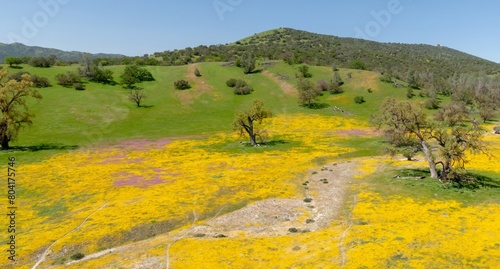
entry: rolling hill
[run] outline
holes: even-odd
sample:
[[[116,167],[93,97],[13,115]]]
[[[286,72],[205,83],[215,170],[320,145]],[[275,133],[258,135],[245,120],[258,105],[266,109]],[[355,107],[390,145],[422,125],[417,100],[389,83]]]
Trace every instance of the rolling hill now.
[[[230,44],[223,45],[201,46],[173,51],[167,51],[154,54],[162,57],[167,64],[180,65],[192,62],[215,61],[234,61],[238,57],[248,52],[252,52],[258,57],[273,60],[285,60],[291,63],[307,63],[311,65],[331,66],[334,64],[340,67],[349,67],[355,59],[362,61],[368,70],[389,71],[395,73],[403,74],[410,70],[414,70],[422,72],[430,72],[439,77],[447,77],[457,73],[471,73],[478,72],[495,73],[500,71],[500,64],[449,48],[439,45],[388,43],[383,43],[353,38],[348,38],[318,34],[287,28],[278,28],[253,35]]]

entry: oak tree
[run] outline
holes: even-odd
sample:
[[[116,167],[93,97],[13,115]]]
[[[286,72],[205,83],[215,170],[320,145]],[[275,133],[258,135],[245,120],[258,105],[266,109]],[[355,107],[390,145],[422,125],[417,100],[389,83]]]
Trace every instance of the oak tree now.
[[[1,114],[0,119],[0,141],[1,149],[4,150],[9,149],[9,142],[16,138],[21,128],[25,125],[31,125],[34,115],[28,112],[27,99],[30,97],[37,99],[41,99],[42,97],[33,87],[30,75],[24,74],[21,81],[17,81],[13,79],[7,80],[7,71],[0,69],[0,110]]]
[[[256,141],[256,137],[258,134],[258,125],[262,123],[263,120],[267,118],[272,117],[272,112],[264,107],[263,101],[257,99],[253,101],[251,106],[246,109],[242,111],[237,113],[235,119],[233,123],[233,129],[243,135],[247,134],[249,136],[251,144],[254,146],[258,146]]]
[[[432,178],[438,178],[442,181],[462,181],[459,171],[465,168],[467,152],[475,153],[480,152],[486,152],[486,148],[482,142],[483,131],[479,127],[476,121],[451,127],[444,122],[429,120],[428,116],[424,113],[422,106],[418,104],[406,101],[400,101],[390,98],[382,104],[379,115],[374,117],[374,121],[383,132],[389,143],[394,146],[418,145],[424,153],[427,161]],[[438,166],[442,167],[440,173],[438,173]]]

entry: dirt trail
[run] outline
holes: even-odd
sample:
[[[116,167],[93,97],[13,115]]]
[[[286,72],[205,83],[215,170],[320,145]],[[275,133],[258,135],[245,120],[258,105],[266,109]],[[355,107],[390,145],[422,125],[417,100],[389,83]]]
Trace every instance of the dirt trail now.
[[[287,95],[291,96],[292,97],[298,97],[298,92],[296,88],[292,85],[289,83],[285,81],[280,79],[275,75],[266,70],[265,70],[261,73],[271,79],[280,86],[281,90]]]
[[[197,69],[201,71],[200,64],[196,63],[187,65],[187,69],[185,79],[191,83],[189,84],[194,84],[193,88],[185,90],[180,90],[176,91],[176,95],[183,105],[188,106],[193,104],[194,100],[200,97],[201,95],[212,92],[212,88],[206,82],[203,76],[198,77],[193,73]]]
[[[164,242],[166,246],[170,246],[182,238],[197,237],[209,238],[220,237],[241,237],[243,232],[245,237],[270,237],[293,233],[289,229],[294,228],[298,231],[314,231],[327,227],[332,221],[336,219],[344,202],[346,186],[356,173],[357,163],[349,161],[337,163],[332,163],[324,166],[319,169],[310,170],[308,176],[304,178],[301,185],[304,191],[304,197],[288,199],[268,199],[253,203],[239,210],[201,222],[197,226],[194,221],[192,226],[153,238],[88,255],[81,260],[68,263],[67,265],[78,263],[88,260],[102,257],[111,253],[121,253],[125,255],[129,252],[136,252],[157,242]],[[165,259],[161,257],[151,257],[146,260],[137,262],[133,268],[162,268],[166,266],[165,260],[169,261],[169,256]],[[142,266],[147,261],[147,267]]]

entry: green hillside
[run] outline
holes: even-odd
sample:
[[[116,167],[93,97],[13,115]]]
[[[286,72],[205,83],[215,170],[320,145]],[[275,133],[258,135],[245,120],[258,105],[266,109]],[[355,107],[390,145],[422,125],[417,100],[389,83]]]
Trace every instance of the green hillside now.
[[[260,58],[275,60],[284,60],[294,63],[307,63],[311,65],[331,66],[334,64],[340,67],[348,68],[356,59],[362,61],[367,69],[393,73],[406,79],[406,73],[410,70],[421,72],[431,73],[437,77],[446,78],[456,73],[472,73],[476,72],[495,73],[500,71],[500,64],[483,59],[440,45],[383,43],[359,39],[317,34],[289,28],[278,28],[253,35],[230,44],[223,45],[201,46],[180,50],[158,53],[154,55],[163,57],[163,61],[168,64],[185,64],[190,62],[209,61],[232,61],[248,52],[252,52]]]

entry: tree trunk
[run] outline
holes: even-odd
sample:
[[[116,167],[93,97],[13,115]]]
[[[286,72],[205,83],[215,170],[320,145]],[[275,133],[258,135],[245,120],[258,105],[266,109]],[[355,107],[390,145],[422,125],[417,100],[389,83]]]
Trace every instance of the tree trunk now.
[[[249,134],[251,143],[253,146],[257,146],[257,144],[255,134],[251,133],[253,134]]]
[[[0,143],[1,141],[1,150],[6,150],[10,148],[9,145],[9,140],[7,136],[6,135],[2,136]]]
[[[438,174],[436,169],[436,165],[434,161],[434,159],[430,150],[427,145],[427,143],[423,140],[422,139],[421,143],[424,153],[428,162],[429,168],[431,174],[431,178],[438,178]]]

